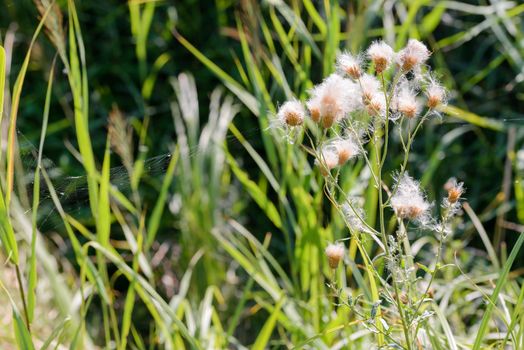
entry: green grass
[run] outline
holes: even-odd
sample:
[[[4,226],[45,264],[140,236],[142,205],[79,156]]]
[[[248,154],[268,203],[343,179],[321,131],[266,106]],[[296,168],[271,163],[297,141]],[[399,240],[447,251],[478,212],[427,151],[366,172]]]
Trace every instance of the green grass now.
[[[406,164],[427,189],[432,200],[442,197],[442,185],[453,175],[466,182],[466,213],[452,221],[454,232],[445,242],[439,264],[434,263],[439,237],[415,232],[409,241],[421,280],[427,282],[432,274],[432,298],[421,304],[418,331],[433,349],[519,349],[524,343],[521,234],[524,215],[521,115],[522,85],[515,77],[521,70],[524,52],[519,28],[524,6],[513,4],[495,11],[492,4],[428,1],[398,1],[388,10],[381,1],[340,3],[336,1],[194,2],[129,1],[126,7],[100,3],[100,8],[72,0],[13,5],[0,18],[21,23],[14,51],[7,26],[0,25],[0,119],[8,131],[0,153],[0,239],[4,264],[0,270],[2,312],[10,316],[0,332],[0,347],[26,349],[268,349],[293,348],[330,349],[393,348],[393,340],[403,344],[400,329],[387,330],[395,301],[382,287],[385,276],[380,246],[368,235],[351,234],[337,208],[328,200],[324,180],[300,145],[283,142],[281,132],[269,125],[280,104],[291,98],[307,99],[309,89],[334,70],[334,58],[343,48],[356,53],[381,36],[400,49],[411,36],[427,42],[433,52],[432,64],[453,95],[441,118],[422,127]],[[337,181],[341,191],[363,199],[368,225],[378,230],[381,223],[379,193],[363,158],[340,170]],[[333,273],[323,253],[329,242],[349,238],[346,264]],[[402,147],[393,129],[384,169],[387,174],[404,162]],[[61,190],[78,175],[83,176],[78,196],[87,197],[71,205]],[[27,162],[20,137],[34,128],[34,163]],[[379,143],[369,143],[367,152],[376,172],[381,167]],[[42,223],[50,206],[52,219],[60,223],[48,230]],[[199,29],[200,22],[221,24],[217,31]],[[384,221],[384,234],[394,234],[395,221]],[[103,55],[120,54],[118,62]],[[391,186],[391,177],[383,176],[384,184]]]

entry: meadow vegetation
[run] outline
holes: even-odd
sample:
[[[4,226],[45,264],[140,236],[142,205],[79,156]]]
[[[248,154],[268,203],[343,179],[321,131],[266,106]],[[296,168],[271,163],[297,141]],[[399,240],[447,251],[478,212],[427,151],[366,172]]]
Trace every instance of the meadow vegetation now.
[[[523,70],[524,64],[523,5],[513,1],[372,0],[368,1],[215,0],[99,2],[66,0],[4,1],[0,6],[0,257],[0,349],[476,349],[524,349],[523,229],[524,225]]]

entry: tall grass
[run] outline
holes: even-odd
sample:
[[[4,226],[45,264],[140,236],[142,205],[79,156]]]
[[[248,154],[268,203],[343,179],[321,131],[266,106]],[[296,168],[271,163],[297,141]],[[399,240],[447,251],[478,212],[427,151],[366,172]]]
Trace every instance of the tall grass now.
[[[130,118],[120,107],[111,107],[108,132],[93,128],[93,119],[99,105],[97,86],[89,82],[94,63],[86,52],[96,45],[83,21],[81,2],[62,2],[36,1],[40,16],[12,87],[6,74],[18,66],[7,66],[6,53],[0,48],[0,112],[8,133],[0,153],[0,237],[5,264],[1,270],[2,301],[10,306],[9,331],[0,331],[1,348],[141,349],[310,348],[314,349],[405,348],[381,321],[389,307],[387,293],[380,285],[388,272],[372,259],[381,255],[380,244],[367,235],[352,235],[343,267],[333,272],[323,252],[329,243],[349,236],[345,221],[325,197],[324,179],[306,152],[297,152],[298,145],[282,142],[282,135],[270,124],[280,105],[289,98],[307,99],[311,87],[334,70],[335,59],[342,47],[355,52],[381,36],[399,50],[411,36],[428,42],[433,52],[433,63],[454,95],[442,123],[434,121],[420,129],[423,136],[412,144],[412,161],[404,160],[400,141],[392,129],[389,155],[382,165],[377,140],[366,145],[371,169],[363,158],[338,173],[340,191],[362,199],[367,225],[389,236],[396,225],[380,216],[382,191],[374,183],[373,172],[409,165],[434,199],[439,197],[444,169],[465,169],[476,155],[468,153],[451,165],[444,155],[469,150],[460,145],[465,137],[478,139],[472,149],[495,140],[505,146],[509,166],[504,169],[505,195],[487,199],[475,186],[487,187],[482,179],[465,178],[469,192],[464,214],[452,222],[455,232],[441,251],[438,236],[416,234],[410,243],[423,282],[434,285],[421,313],[420,326],[432,349],[520,348],[524,345],[523,291],[520,270],[515,268],[524,236],[509,232],[522,229],[513,219],[523,222],[522,156],[514,152],[523,135],[510,121],[514,116],[495,118],[492,105],[469,110],[468,98],[478,98],[479,86],[489,85],[502,64],[517,75],[520,71],[523,50],[517,25],[524,7],[513,3],[474,5],[458,2],[414,1],[376,1],[341,4],[335,1],[245,1],[236,7],[220,0],[215,3],[223,28],[237,47],[225,68],[204,53],[176,23],[175,9],[163,3],[131,1],[114,18],[127,18],[137,64],[139,118]],[[53,118],[57,92],[65,114],[71,111],[72,153],[85,173],[88,221],[68,211],[52,168],[45,165],[45,148]],[[27,107],[23,94],[32,87],[24,82],[35,74],[29,68],[36,45],[48,47],[40,34],[44,28],[57,57],[47,68],[36,167],[28,170],[32,206],[27,206],[22,189],[29,187],[23,172],[17,133]],[[161,26],[161,38],[172,32],[178,50],[186,50],[224,85],[205,97],[200,82],[187,72],[167,77],[165,71],[176,54],[168,51],[153,57],[155,20],[168,17],[168,26]],[[497,52],[482,69],[447,59],[451,48],[463,47],[485,33],[500,51],[487,47],[484,52]],[[40,230],[41,194],[48,195],[62,224],[63,238]],[[157,156],[153,139],[173,128],[175,137],[155,164],[147,159]],[[174,125],[168,127],[155,119],[155,107],[168,107]],[[464,16],[453,33],[437,30],[439,22]],[[155,94],[162,87],[172,97],[162,106],[156,106]],[[478,234],[484,247],[474,248],[467,244]],[[54,247],[58,239],[71,255],[65,257]],[[505,88],[512,92],[521,81],[510,78]],[[363,305],[364,316],[343,305]],[[449,73],[459,64],[464,65],[459,76]],[[495,230],[487,224],[492,217],[498,218]],[[129,183],[118,187],[115,174]],[[505,143],[512,131],[516,141]],[[433,264],[438,251],[441,263]],[[399,307],[401,294],[394,295]]]

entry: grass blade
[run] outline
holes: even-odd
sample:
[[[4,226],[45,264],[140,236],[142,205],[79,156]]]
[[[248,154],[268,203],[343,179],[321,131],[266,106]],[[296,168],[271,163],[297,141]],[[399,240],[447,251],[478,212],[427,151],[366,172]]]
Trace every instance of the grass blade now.
[[[13,322],[15,336],[17,344],[19,349],[28,350],[33,350],[35,349],[29,332],[26,326],[19,313],[13,305],[13,314],[14,324]]]
[[[490,301],[483,316],[472,350],[478,350],[481,348],[482,342],[485,338],[489,323],[491,320],[491,316],[500,292],[507,282],[507,278],[514,261],[521,247],[524,242],[524,234],[521,233],[506,262],[504,265],[499,277],[494,291],[490,298]]]
[[[252,347],[252,350],[262,350],[267,348],[269,340],[278,319],[282,305],[283,305],[284,298],[282,298],[276,305],[272,313],[262,328],[255,342]]]
[[[31,254],[29,263],[28,294],[28,310],[29,322],[33,321],[36,296],[35,292],[37,281],[37,273],[36,264],[37,260],[36,255],[37,225],[38,210],[40,199],[40,171],[42,160],[44,142],[47,130],[51,97],[54,75],[54,70],[56,61],[56,57],[50,69],[45,102],[38,154],[37,166],[35,170],[33,192],[32,221]]]

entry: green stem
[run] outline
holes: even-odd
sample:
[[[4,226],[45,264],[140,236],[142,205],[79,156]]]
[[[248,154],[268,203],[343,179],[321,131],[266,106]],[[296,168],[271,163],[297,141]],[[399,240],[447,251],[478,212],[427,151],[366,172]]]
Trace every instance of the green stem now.
[[[26,300],[24,289],[23,287],[21,274],[20,270],[19,265],[16,264],[15,267],[18,284],[20,293],[20,295],[23,307],[24,316],[26,323],[27,328],[29,332],[30,333],[31,333],[29,317]]]
[[[388,97],[384,75],[381,74],[382,85],[386,102],[386,117],[384,129],[384,148],[381,156],[378,142],[381,140],[382,136],[379,138],[375,138],[374,146],[377,154],[378,180],[379,213],[380,229],[382,239],[387,257],[391,257],[391,255],[387,240],[387,233],[385,227],[384,208],[382,184],[382,172],[387,153],[389,134],[389,119],[390,115],[389,106],[394,93],[395,87],[402,73],[397,73],[395,76],[391,85],[391,90]],[[407,349],[411,350],[411,346],[408,326],[405,317],[404,311],[402,307],[398,285],[394,274],[392,271],[392,282],[395,292],[395,297],[401,320],[406,342]]]

